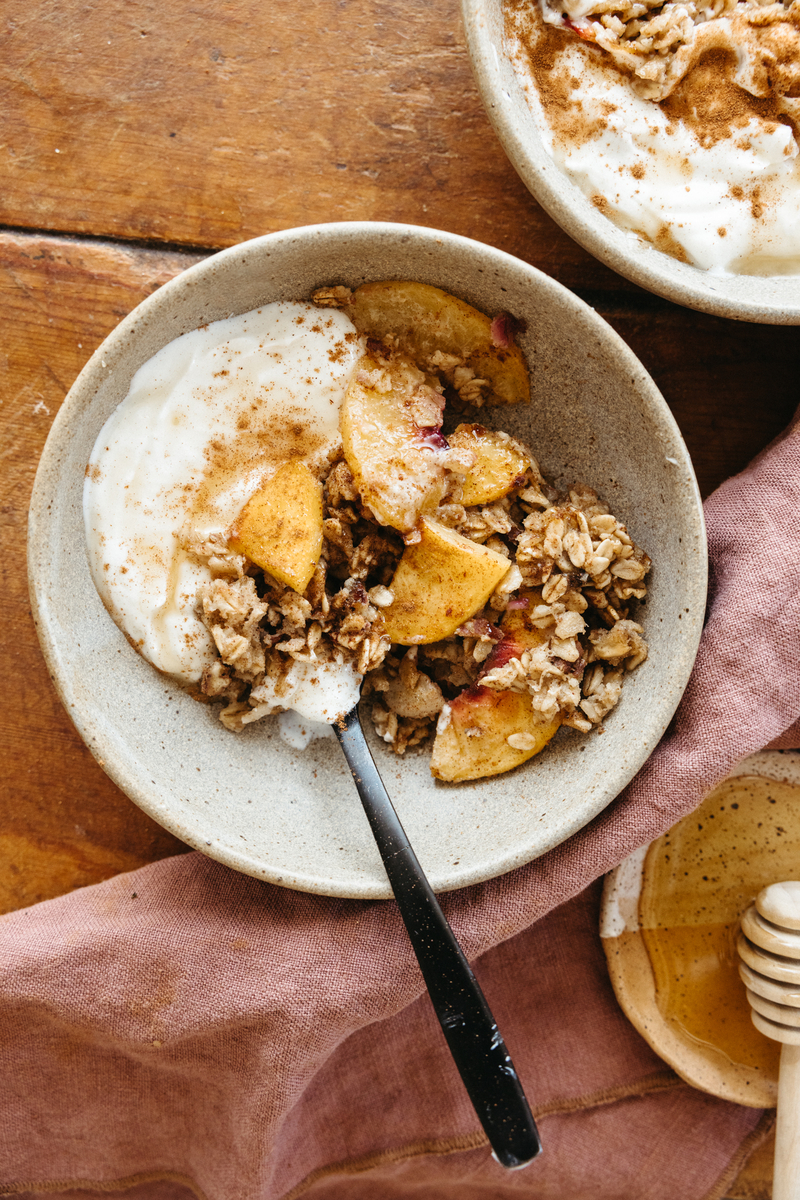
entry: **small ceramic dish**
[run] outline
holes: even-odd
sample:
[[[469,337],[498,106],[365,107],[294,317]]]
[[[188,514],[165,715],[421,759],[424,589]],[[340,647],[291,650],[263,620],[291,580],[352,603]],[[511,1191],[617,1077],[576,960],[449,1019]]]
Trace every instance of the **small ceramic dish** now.
[[[572,238],[605,264],[640,286],[679,304],[724,317],[771,324],[800,324],[800,276],[766,277],[743,275],[714,275],[671,257],[617,226],[604,216],[556,164],[547,148],[504,47],[503,0],[462,0],[462,11],[472,65],[487,113],[508,157],[529,190],[548,213]]]
[[[643,619],[651,657],[627,679],[623,697],[599,737],[562,729],[543,753],[509,775],[463,784],[438,784],[429,773],[427,748],[398,758],[373,737],[373,749],[383,778],[434,889],[455,889],[511,870],[548,850],[582,827],[618,794],[656,745],[683,692],[694,660],[705,606],[706,554],[702,508],[688,452],[662,396],[631,352],[595,312],[554,281],[501,251],[449,234],[405,225],[345,223],[289,230],[235,246],[191,268],[144,301],[103,343],[75,382],[52,428],[36,478],[29,525],[29,570],[33,608],[45,657],[63,702],[88,746],[114,781],[157,821],[194,847],[245,873],[300,890],[351,897],[387,897],[390,889],[343,757],[332,741],[316,740],[305,751],[291,750],[268,719],[232,735],[218,721],[214,707],[200,704],[141,659],[109,617],[90,578],[84,539],[82,493],[85,467],[100,427],[126,394],[134,372],[168,341],[203,324],[280,299],[306,299],[318,285],[407,278],[437,285],[488,313],[509,310],[528,324],[519,340],[532,371],[531,405],[486,411],[486,420],[531,443],[547,477],[562,485],[579,479],[593,485],[655,561]]]
[[[633,854],[607,876],[602,903],[600,932],[616,996],[626,1016],[656,1052],[689,1084],[727,1100],[757,1108],[776,1105],[780,1046],[760,1033],[752,1023],[736,947],[741,916],[764,886],[797,876],[800,836],[796,814],[800,805],[800,753],[765,751],[745,759],[695,810],[659,839]]]

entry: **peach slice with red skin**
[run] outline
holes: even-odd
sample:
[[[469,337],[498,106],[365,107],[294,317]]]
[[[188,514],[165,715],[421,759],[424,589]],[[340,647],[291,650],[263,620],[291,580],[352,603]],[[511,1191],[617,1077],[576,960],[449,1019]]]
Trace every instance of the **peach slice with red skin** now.
[[[527,403],[530,399],[530,383],[524,355],[508,334],[518,323],[511,318],[498,323],[467,303],[432,285],[409,281],[383,281],[363,284],[355,291],[346,310],[359,331],[397,348],[422,366],[434,360],[437,352],[452,356],[474,372],[475,377],[488,380],[492,387],[486,402],[500,404]]]
[[[477,685],[464,692],[451,703],[449,724],[435,735],[430,767],[433,776],[445,782],[457,782],[488,777],[509,771],[520,765],[543,749],[559,728],[560,720],[547,718],[532,708],[530,694],[505,691],[499,692]],[[508,737],[514,734],[527,734],[527,749],[518,749],[509,744]]]
[[[407,546],[389,585],[395,599],[383,611],[385,629],[393,643],[405,645],[416,645],[435,642],[451,635],[464,622],[481,609],[511,566],[510,560],[490,549],[468,539],[428,517],[422,517],[419,528],[419,540]]]
[[[494,691],[479,682],[464,690],[450,704],[449,720],[436,732],[430,766],[432,774],[443,781],[454,782],[482,778],[512,770],[540,752],[556,733],[561,723],[560,717],[549,719],[533,707],[529,692]],[[501,625],[505,638],[494,647],[485,664],[483,675],[546,641],[548,636],[533,625],[524,609],[515,609],[507,612]],[[521,593],[528,601],[528,610],[541,601],[541,596],[535,589]],[[512,746],[507,739],[515,735],[516,744]]]
[[[447,468],[452,462],[458,465],[458,454],[452,455],[440,432],[444,397],[427,382],[425,375],[407,360],[397,357],[384,362],[367,353],[361,360],[343,401],[340,420],[344,452],[362,500],[380,523],[407,533],[414,529],[421,514],[434,511],[445,493]],[[463,454],[462,472],[475,460]]]

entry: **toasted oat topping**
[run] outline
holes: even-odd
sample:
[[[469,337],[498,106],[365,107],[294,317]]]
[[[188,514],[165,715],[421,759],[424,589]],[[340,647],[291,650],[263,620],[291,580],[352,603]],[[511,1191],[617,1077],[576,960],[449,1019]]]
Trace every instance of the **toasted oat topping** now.
[[[230,701],[220,717],[233,730],[280,710],[281,685],[295,660],[352,662],[365,676],[363,695],[371,699],[371,717],[378,735],[399,755],[427,738],[447,715],[449,699],[476,682],[494,691],[529,692],[534,709],[582,732],[600,724],[620,698],[624,676],[648,656],[642,627],[630,617],[632,603],[645,597],[650,560],[591,488],[577,483],[566,495],[558,495],[542,476],[532,454],[525,448],[532,464],[517,489],[492,505],[467,507],[444,502],[435,516],[463,535],[507,555],[513,566],[484,609],[445,640],[412,648],[392,646],[383,630],[382,610],[394,599],[388,585],[404,547],[395,531],[380,526],[359,501],[352,474],[344,459],[333,463],[325,480],[324,554],[303,597],[279,583],[218,542],[190,542],[192,552],[206,560],[216,578],[201,590],[197,609],[215,641],[221,659],[205,672],[202,688],[208,696]],[[492,667],[492,651],[505,638],[499,623],[508,608],[520,607],[545,637],[541,645]],[[527,589],[539,589],[537,604],[518,598]]]

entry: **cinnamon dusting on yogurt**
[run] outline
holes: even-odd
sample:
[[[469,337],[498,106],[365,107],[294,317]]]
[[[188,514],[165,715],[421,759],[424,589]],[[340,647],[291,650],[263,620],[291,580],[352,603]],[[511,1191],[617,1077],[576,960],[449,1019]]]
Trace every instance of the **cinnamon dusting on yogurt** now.
[[[704,7],[696,0],[562,0],[504,0],[506,47],[550,154],[598,210],[623,229],[680,260],[718,274],[794,275],[800,272],[800,158],[797,145],[800,116],[800,3],[759,5],[752,0],[715,0]]]
[[[710,147],[725,139],[730,139],[747,128],[753,119],[761,121],[766,131],[773,133],[778,124],[785,123],[792,130],[792,122],[782,109],[781,99],[774,94],[763,97],[753,96],[734,81],[738,65],[737,56],[730,50],[713,50],[703,56],[660,105],[672,125],[681,124],[692,130],[703,147]]]

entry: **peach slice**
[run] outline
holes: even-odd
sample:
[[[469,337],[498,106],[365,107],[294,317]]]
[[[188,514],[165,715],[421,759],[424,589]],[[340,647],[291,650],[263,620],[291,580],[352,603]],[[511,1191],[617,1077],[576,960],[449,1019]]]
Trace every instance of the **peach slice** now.
[[[454,782],[483,778],[511,770],[541,751],[558,730],[561,721],[548,719],[533,709],[530,694],[505,691],[499,692],[477,685],[463,692],[451,702],[449,724],[436,733],[430,764],[431,774],[440,780]],[[509,744],[508,737],[514,738],[516,745]]]
[[[490,503],[505,496],[516,486],[521,486],[532,462],[507,435],[485,429],[481,424],[460,424],[448,438],[449,445],[453,448],[471,449],[477,456],[476,464],[466,475],[463,482],[462,503],[466,506]]]
[[[308,585],[321,553],[323,521],[322,486],[302,460],[294,460],[282,466],[270,480],[248,500],[232,527],[229,545],[235,552],[244,554],[278,581],[302,593]]]
[[[533,708],[530,694],[493,690],[482,686],[479,682],[464,690],[450,703],[449,724],[441,723],[434,740],[430,768],[435,777],[448,782],[482,778],[511,770],[540,752],[556,733],[560,725],[560,718],[548,718]],[[500,665],[547,640],[547,635],[533,625],[523,609],[507,611],[502,623],[504,639],[495,646],[484,667],[484,673]],[[528,590],[520,594],[529,600],[529,610],[542,600],[537,590]]]
[[[347,311],[359,331],[396,347],[426,369],[437,362],[436,352],[450,356],[473,371],[476,378],[488,380],[492,387],[487,402],[502,404],[530,402],[530,386],[527,366],[521,350],[506,337],[493,337],[493,323],[490,318],[463,301],[434,286],[408,281],[386,281],[364,284],[355,291]]]
[[[406,547],[389,587],[394,596],[393,602],[383,610],[386,631],[392,642],[404,645],[431,643],[449,636],[465,621],[481,609],[512,564],[502,555],[468,539],[427,517],[423,517],[420,526],[420,540]]]
[[[362,359],[344,398],[340,418],[344,452],[363,502],[380,523],[407,533],[414,528],[421,514],[435,511],[445,492],[448,445],[440,433],[444,397],[426,382],[426,376],[408,361],[396,356],[384,364],[367,353]]]

